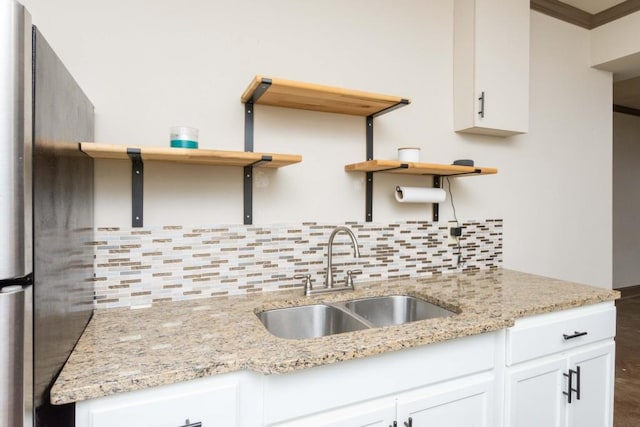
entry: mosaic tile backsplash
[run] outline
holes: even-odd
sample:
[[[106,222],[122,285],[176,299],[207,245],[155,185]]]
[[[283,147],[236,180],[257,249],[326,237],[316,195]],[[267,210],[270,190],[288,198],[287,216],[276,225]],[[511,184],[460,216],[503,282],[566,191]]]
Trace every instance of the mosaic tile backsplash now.
[[[203,227],[165,226],[137,228],[98,228],[91,243],[95,250],[95,303],[97,309],[143,306],[160,301],[172,301],[278,290],[299,287],[302,293],[303,281],[292,277],[298,274],[311,274],[315,287],[324,283],[329,235],[336,226],[345,225],[352,229],[359,243],[360,258],[354,258],[350,239],[343,232],[337,235],[332,249],[335,281],[343,281],[347,270],[362,270],[353,282],[373,280],[414,277],[452,272],[500,268],[502,263],[502,220],[464,221],[460,246],[448,243],[448,224],[416,221],[405,221],[386,223],[349,222],[340,224],[304,223],[297,224],[209,226]]]

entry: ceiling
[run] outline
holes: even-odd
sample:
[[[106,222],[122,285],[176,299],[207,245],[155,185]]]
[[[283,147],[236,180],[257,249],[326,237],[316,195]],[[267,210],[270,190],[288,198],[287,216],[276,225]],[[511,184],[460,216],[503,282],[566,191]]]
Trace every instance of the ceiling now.
[[[562,3],[564,3],[582,10],[591,14],[596,14],[619,4],[624,2],[624,0],[562,0]]]

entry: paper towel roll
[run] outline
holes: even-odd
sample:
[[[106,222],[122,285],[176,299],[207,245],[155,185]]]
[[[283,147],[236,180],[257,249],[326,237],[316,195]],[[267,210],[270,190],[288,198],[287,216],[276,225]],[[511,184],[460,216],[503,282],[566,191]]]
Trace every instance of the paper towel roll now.
[[[395,196],[396,200],[400,203],[439,203],[444,201],[446,197],[446,193],[444,189],[438,188],[405,187],[398,186],[396,187]]]

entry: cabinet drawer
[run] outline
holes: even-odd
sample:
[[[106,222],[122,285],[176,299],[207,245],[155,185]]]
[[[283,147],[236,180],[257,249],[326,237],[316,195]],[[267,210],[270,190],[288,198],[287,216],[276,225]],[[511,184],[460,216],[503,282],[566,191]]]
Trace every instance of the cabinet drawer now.
[[[576,347],[615,337],[616,310],[613,303],[604,303],[575,309],[525,318],[517,320],[515,326],[507,330],[507,346],[506,361],[508,366],[522,362],[571,349]]]

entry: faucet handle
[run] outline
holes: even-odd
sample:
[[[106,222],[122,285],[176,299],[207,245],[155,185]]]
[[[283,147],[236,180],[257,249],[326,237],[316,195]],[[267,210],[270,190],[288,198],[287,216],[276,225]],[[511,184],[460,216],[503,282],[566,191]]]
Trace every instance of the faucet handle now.
[[[358,269],[359,270],[347,270],[346,286],[352,288],[354,287],[353,276],[354,275],[362,274],[362,270]]]
[[[294,274],[294,279],[304,279],[304,286],[305,296],[309,296],[313,287],[312,283],[311,274],[296,274],[295,276]]]

